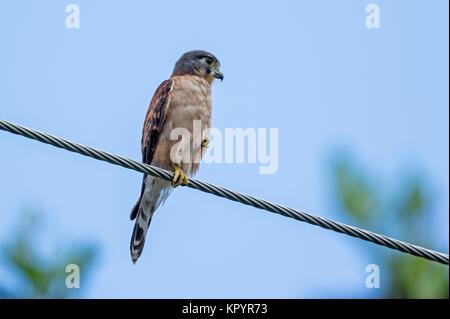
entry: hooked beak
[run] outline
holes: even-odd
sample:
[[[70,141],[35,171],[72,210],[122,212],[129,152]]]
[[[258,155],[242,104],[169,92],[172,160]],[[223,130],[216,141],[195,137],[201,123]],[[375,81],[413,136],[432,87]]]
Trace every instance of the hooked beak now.
[[[224,77],[223,73],[218,69],[216,70],[217,69],[213,70],[213,76],[216,78],[221,80],[222,82],[224,78]]]

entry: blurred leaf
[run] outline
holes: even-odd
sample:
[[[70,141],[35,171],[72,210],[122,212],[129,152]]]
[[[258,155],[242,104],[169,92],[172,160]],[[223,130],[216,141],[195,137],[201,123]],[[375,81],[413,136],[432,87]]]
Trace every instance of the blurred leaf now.
[[[425,179],[419,178],[419,173],[411,174],[409,179],[401,181],[400,194],[394,197],[389,195],[388,187],[381,187],[383,192],[379,191],[369,179],[369,175],[362,170],[357,168],[348,160],[349,156],[337,155],[331,166],[331,179],[334,190],[337,195],[337,204],[343,208],[345,213],[354,218],[359,222],[364,223],[364,228],[372,228],[377,220],[382,221],[377,225],[382,233],[392,233],[392,229],[403,238],[420,245],[431,247],[426,237],[422,237],[430,227],[426,213],[431,205],[431,196],[427,191]],[[394,254],[382,247],[378,250],[389,271],[390,283],[385,289],[386,297],[395,298],[449,298],[448,267],[423,259],[402,254]]]
[[[400,196],[397,200],[400,217],[408,219],[411,218],[417,218],[425,210],[428,205],[428,200],[423,183],[416,180],[405,183]]]
[[[389,259],[389,267],[391,270],[391,281],[390,288],[388,292],[388,297],[395,298],[449,298],[448,273],[447,266],[431,262],[424,259],[413,257],[396,257]]]
[[[373,186],[371,186],[363,175],[358,173],[354,167],[350,165],[349,160],[342,159],[335,161],[332,167],[332,179],[336,189],[340,203],[349,214],[361,223],[366,223],[372,219],[377,209],[377,201],[374,193]]]
[[[24,284],[24,288],[15,289],[16,293],[14,297],[25,298],[66,298],[68,295],[78,291],[78,289],[70,289],[65,286],[65,282],[67,274],[65,270],[67,265],[72,264],[78,265],[83,274],[82,278],[85,278],[88,271],[92,265],[98,253],[96,247],[91,244],[81,243],[73,243],[72,245],[64,247],[58,247],[51,255],[51,257],[44,257],[40,255],[40,251],[36,248],[35,243],[40,231],[44,231],[43,228],[42,217],[39,218],[39,223],[35,223],[37,219],[32,214],[28,213],[22,216],[18,225],[13,233],[16,235],[13,239],[7,246],[3,247],[3,254],[5,255],[10,271],[17,275]],[[2,288],[0,292],[6,296],[5,298],[13,298],[6,288]]]

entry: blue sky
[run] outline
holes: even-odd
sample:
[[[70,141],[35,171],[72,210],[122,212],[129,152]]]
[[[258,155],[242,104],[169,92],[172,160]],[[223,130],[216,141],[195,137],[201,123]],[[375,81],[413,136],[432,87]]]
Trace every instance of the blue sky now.
[[[247,1],[208,2],[194,1],[74,1],[9,1],[0,3],[0,118],[138,160],[140,156],[140,137],[143,119],[150,100],[158,84],[169,77],[175,62],[183,52],[193,49],[206,49],[220,58],[225,80],[213,85],[213,126],[220,129],[242,127],[279,128],[279,169],[274,175],[259,175],[257,164],[208,164],[202,166],[197,178],[329,218],[344,220],[330,200],[327,160],[337,146],[352,150],[356,161],[373,168],[372,174],[394,186],[399,172],[418,169],[428,177],[433,188],[435,203],[429,213],[433,246],[448,253],[449,217],[448,1]],[[33,207],[46,211],[52,235],[68,241],[78,239],[92,240],[101,247],[101,256],[87,285],[85,296],[93,298],[207,298],[234,297],[238,298],[377,297],[381,292],[364,286],[366,264],[383,263],[367,253],[377,248],[371,244],[186,188],[177,189],[153,218],[144,252],[137,264],[132,266],[128,247],[133,225],[129,220],[129,213],[140,191],[141,174],[90,159],[0,131],[0,241],[5,242],[22,208]],[[374,2],[380,6],[380,29],[367,29],[365,6]],[[65,7],[72,2],[80,6],[80,29],[67,29]],[[42,245],[43,251],[58,243]],[[0,269],[0,281],[8,277]]]

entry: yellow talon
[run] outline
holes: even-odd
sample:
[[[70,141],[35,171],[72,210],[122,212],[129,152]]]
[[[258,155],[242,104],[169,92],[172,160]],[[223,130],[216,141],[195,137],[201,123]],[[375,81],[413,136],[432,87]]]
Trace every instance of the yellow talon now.
[[[174,171],[174,175],[172,183],[173,187],[175,188],[180,185],[185,185],[189,184],[189,180],[187,176],[182,169],[175,164],[173,164]]]
[[[202,142],[201,146],[203,147],[207,147],[209,143],[209,138],[205,138]]]

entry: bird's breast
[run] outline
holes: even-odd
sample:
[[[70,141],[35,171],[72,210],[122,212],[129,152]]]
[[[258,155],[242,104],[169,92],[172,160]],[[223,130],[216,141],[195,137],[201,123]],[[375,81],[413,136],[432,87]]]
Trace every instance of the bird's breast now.
[[[192,131],[194,120],[201,121],[201,125],[202,129],[209,128],[211,123],[211,113],[212,109],[211,94],[211,88],[209,83],[205,80],[196,76],[178,76],[173,78],[174,84],[171,94],[170,104],[168,111],[168,116],[167,120],[171,123],[172,129],[178,127],[185,128]]]

